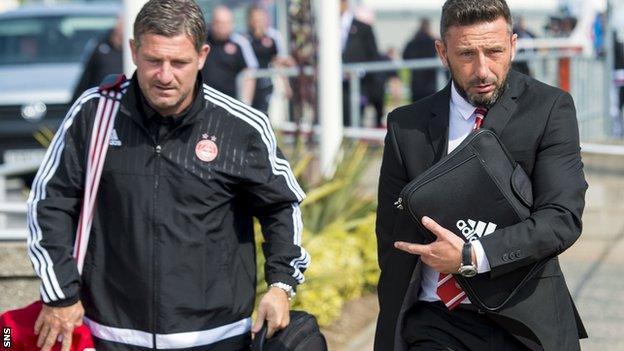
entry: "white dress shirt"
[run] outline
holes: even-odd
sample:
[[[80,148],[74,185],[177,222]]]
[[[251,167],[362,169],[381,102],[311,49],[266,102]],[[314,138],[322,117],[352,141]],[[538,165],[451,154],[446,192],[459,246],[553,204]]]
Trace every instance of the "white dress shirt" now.
[[[341,48],[342,52],[344,52],[350,31],[352,23],[354,18],[354,14],[352,11],[348,10],[341,15]]]
[[[449,116],[448,152],[454,150],[466,137],[472,130],[474,126],[476,118],[475,111],[476,107],[472,105],[461,96],[460,96],[455,87],[454,83],[452,83]],[[437,294],[437,285],[440,273],[423,263],[422,280],[420,293],[417,300],[427,301],[431,302],[440,300]],[[490,271],[490,267],[489,262],[480,241],[476,240],[471,243],[475,251],[478,269],[478,273],[482,273]],[[462,303],[471,303],[467,297]]]

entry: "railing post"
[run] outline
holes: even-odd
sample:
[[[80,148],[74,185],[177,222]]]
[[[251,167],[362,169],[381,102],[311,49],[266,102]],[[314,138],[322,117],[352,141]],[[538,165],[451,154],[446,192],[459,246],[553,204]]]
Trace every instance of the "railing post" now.
[[[320,154],[321,168],[324,176],[331,176],[335,170],[335,162],[343,139],[343,120],[342,116],[343,110],[343,91],[342,80],[340,38],[336,33],[340,33],[340,15],[338,2],[333,0],[322,1],[312,1],[316,22],[316,26],[319,40],[318,59],[318,103],[319,119],[321,127],[320,142]]]
[[[124,31],[123,40],[124,46],[122,51],[123,55],[123,62],[124,72],[129,79],[136,68],[133,62],[130,48],[128,43],[133,36],[133,29],[134,21],[140,10],[147,1],[148,0],[124,0],[122,13],[123,19]]]
[[[351,121],[351,125],[346,127],[357,127],[361,126],[361,108],[360,110],[361,97],[360,70],[352,70],[349,74],[350,107]]]

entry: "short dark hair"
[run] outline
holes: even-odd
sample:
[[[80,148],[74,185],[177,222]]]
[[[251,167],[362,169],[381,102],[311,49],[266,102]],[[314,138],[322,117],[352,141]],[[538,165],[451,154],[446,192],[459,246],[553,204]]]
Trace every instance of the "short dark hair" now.
[[[510,34],[512,30],[512,20],[509,8],[505,0],[446,0],[443,6],[440,27],[440,33],[442,40],[445,40],[445,36],[449,28],[453,26],[465,26],[485,22],[492,22],[501,17],[507,22]]]
[[[149,0],[142,8],[139,12],[134,23],[134,37],[137,47],[140,46],[140,39],[141,35],[149,33],[171,37],[184,34],[191,38],[197,52],[200,52],[202,47],[206,41],[206,27],[203,13],[201,9],[194,0]]]

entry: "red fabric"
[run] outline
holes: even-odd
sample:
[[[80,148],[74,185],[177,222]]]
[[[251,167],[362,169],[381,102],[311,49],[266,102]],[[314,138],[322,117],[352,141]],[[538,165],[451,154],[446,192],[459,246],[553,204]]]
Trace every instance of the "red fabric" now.
[[[474,112],[475,116],[476,114],[475,124],[473,129],[477,130],[480,129],[481,126],[486,113],[487,113],[487,110],[483,108],[476,108]]]
[[[34,332],[34,326],[37,318],[42,308],[42,303],[38,301],[26,307],[8,311],[0,315],[0,330],[6,336],[4,328],[10,328],[10,335],[11,348],[5,348],[3,343],[0,341],[0,350],[23,351],[32,351],[39,350],[36,345],[38,338]],[[73,334],[71,351],[80,351],[95,350],[93,340],[90,331],[87,326],[83,324],[75,329]],[[61,351],[61,343],[57,342],[52,349],[52,351]]]

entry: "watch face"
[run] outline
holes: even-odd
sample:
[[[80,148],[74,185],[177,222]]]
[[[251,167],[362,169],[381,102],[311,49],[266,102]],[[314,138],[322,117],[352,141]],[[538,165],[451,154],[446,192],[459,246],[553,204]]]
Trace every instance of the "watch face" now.
[[[466,265],[468,266],[461,266],[458,273],[463,276],[466,277],[472,277],[476,275],[477,274],[477,270],[475,266],[471,265]]]

